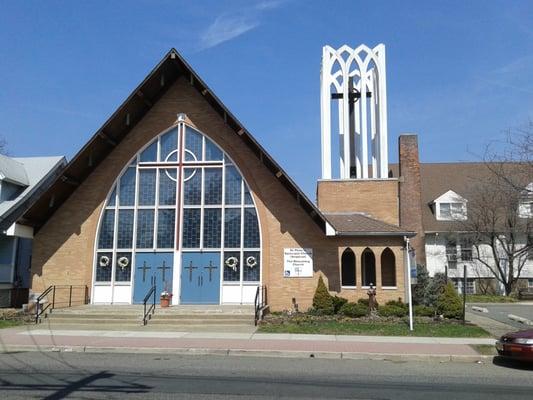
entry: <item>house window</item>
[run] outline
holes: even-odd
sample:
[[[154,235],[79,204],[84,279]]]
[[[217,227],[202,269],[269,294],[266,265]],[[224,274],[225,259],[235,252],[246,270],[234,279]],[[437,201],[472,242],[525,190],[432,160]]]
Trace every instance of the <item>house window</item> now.
[[[448,202],[444,203],[439,203],[439,218],[437,219],[444,220],[461,220],[466,219],[466,206],[464,203],[454,202]]]
[[[472,250],[473,244],[471,239],[467,237],[465,237],[461,239],[461,246],[460,250],[461,258],[462,261],[472,261]]]
[[[456,263],[457,261],[457,243],[455,239],[448,238],[446,242],[446,256],[448,263]]]
[[[463,294],[464,279],[460,278],[455,278],[452,280],[455,288],[459,294]],[[467,278],[466,293],[467,294],[475,294],[475,280],[472,278]]]
[[[520,197],[519,212],[519,217],[524,218],[529,218],[533,217],[533,182],[524,188],[524,189],[521,193]]]

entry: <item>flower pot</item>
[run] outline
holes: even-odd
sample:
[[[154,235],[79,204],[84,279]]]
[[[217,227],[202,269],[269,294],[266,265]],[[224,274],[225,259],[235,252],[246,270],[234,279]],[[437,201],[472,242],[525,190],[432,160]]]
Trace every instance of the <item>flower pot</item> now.
[[[160,298],[160,306],[163,308],[169,307],[170,305],[170,298]]]

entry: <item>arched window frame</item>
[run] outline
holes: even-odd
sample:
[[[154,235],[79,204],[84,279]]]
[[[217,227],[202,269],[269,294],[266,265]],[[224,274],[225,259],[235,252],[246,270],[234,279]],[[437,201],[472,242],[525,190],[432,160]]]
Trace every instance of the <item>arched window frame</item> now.
[[[115,179],[108,193],[100,214],[95,236],[92,280],[93,286],[106,285],[132,285],[134,277],[134,272],[130,272],[130,280],[121,282],[116,280],[116,264],[120,254],[126,250],[131,253],[130,265],[135,265],[135,251],[178,251],[182,252],[202,250],[209,251],[220,251],[221,257],[221,265],[224,269],[224,259],[227,252],[240,252],[239,279],[236,281],[226,281],[221,273],[221,285],[260,286],[262,279],[262,240],[261,223],[255,200],[240,168],[214,140],[196,128],[183,122],[179,122],[162,131],[141,148],[126,164]],[[221,242],[220,247],[212,248],[205,248],[201,245],[197,248],[182,248],[182,233],[183,223],[178,224],[178,219],[174,217],[174,247],[157,248],[157,222],[159,209],[176,209],[182,214],[187,207],[183,202],[183,194],[178,205],[159,205],[158,193],[159,177],[167,163],[169,168],[174,168],[178,162],[183,163],[183,171],[188,166],[202,169],[202,177],[201,188],[202,192],[200,241],[203,242],[204,214],[205,209],[214,208],[221,208]],[[204,169],[219,166],[222,168],[222,199],[219,205],[209,206],[204,204]],[[153,247],[137,248],[138,211],[147,208],[154,209]],[[228,248],[224,246],[225,232],[225,210],[230,208],[241,209],[240,247]],[[139,177],[142,169],[156,169],[156,198],[153,206],[139,206]],[[131,248],[125,249],[119,248],[117,243],[119,210],[134,210],[132,241]],[[200,162],[189,161],[185,159],[185,146],[180,145],[180,140],[185,140],[185,133],[189,128],[202,136],[202,158]],[[226,171],[227,167],[234,167],[241,181],[241,199],[239,204],[226,204],[225,189]],[[133,205],[126,206],[119,204],[120,189],[118,184],[129,168],[135,168],[135,199]],[[173,130],[177,131],[176,149],[182,149],[181,159],[168,162],[160,161],[161,145],[160,138]],[[108,249],[103,249],[99,245],[103,219],[107,210],[114,211],[113,232],[113,246]],[[258,247],[245,246],[245,240],[244,235],[246,210],[253,210],[257,224]],[[97,273],[98,255],[104,253],[110,253],[111,272],[109,280],[97,280]],[[244,277],[247,260],[251,256],[255,256],[259,269],[257,280],[248,280]],[[210,161],[205,159],[208,140],[223,154],[221,160]],[[141,162],[140,156],[156,142],[156,162]],[[176,236],[179,236],[180,244],[176,249]],[[176,186],[176,197],[180,187]],[[181,188],[183,192],[183,179]]]
[[[348,289],[353,289],[357,287],[357,257],[355,253],[351,248],[347,247],[343,251],[341,255],[340,266],[341,287]],[[352,255],[352,265],[346,267],[349,268],[353,268],[353,284],[345,284],[344,274],[345,272],[344,268],[345,268],[345,256]]]
[[[397,278],[396,274],[397,270],[396,260],[396,256],[391,248],[387,247],[381,252],[380,259],[380,263],[382,286],[385,289],[397,289]],[[385,284],[384,279],[385,274],[384,273],[385,262],[384,261],[384,257],[387,256],[387,252],[392,258],[392,276],[395,284],[391,285]]]
[[[377,275],[378,271],[377,270],[376,259],[374,251],[368,247],[366,247],[361,254],[361,276],[362,288],[368,288],[370,287],[370,283],[372,283],[375,288],[377,285],[376,281],[377,279]],[[371,254],[373,258],[374,268],[374,280],[372,281],[367,281],[366,266],[367,268],[365,258],[366,254]]]

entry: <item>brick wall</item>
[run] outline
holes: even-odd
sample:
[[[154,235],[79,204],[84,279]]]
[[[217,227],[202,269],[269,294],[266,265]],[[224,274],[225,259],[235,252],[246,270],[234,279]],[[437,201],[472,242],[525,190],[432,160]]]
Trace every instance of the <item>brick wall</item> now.
[[[422,222],[421,197],[421,185],[419,155],[417,135],[404,135],[399,136],[399,168],[400,182],[399,187],[400,209],[400,226],[407,230],[416,232],[418,234],[409,241],[416,252],[417,263],[424,265],[426,264],[425,255],[425,243],[424,232]]]
[[[35,237],[32,265],[32,289],[38,293],[51,284],[82,284],[91,286],[92,280],[95,238],[97,226],[104,202],[112,185],[130,159],[150,140],[174,123],[178,113],[186,113],[192,123],[213,140],[236,162],[253,193],[257,207],[262,236],[262,278],[268,289],[268,296],[272,311],[291,307],[292,297],[296,298],[301,308],[306,309],[311,303],[319,275],[324,275],[331,290],[352,299],[367,296],[362,288],[343,292],[340,287],[340,254],[346,246],[353,246],[359,261],[361,250],[370,245],[376,252],[376,261],[381,249],[389,245],[397,257],[398,290],[378,291],[378,299],[403,297],[403,258],[401,254],[401,238],[328,238],[302,209],[286,190],[247,147],[236,133],[229,129],[199,93],[184,79],[179,79],[132,130],[128,135],[75,191],[44,225]],[[287,247],[313,248],[315,273],[313,278],[283,278],[283,249]],[[384,203],[383,208],[397,209],[396,196],[388,197],[396,182],[385,183],[381,199]],[[397,219],[393,211],[389,221]]]
[[[399,225],[398,197],[398,183],[397,179],[371,180],[319,180],[317,187],[317,202],[320,210],[326,212],[364,212],[375,218],[391,224]]]

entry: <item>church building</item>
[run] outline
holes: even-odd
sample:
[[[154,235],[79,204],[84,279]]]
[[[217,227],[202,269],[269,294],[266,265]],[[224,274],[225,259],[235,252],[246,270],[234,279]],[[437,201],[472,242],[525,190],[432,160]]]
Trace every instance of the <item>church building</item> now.
[[[362,45],[354,49],[324,47],[321,74],[322,175],[317,184],[317,201],[313,203],[173,48],[71,160],[47,190],[24,215],[20,223],[34,228],[31,289],[37,295],[52,285],[85,285],[90,304],[141,304],[154,283],[158,292],[172,293],[171,305],[253,304],[259,288],[263,288],[271,311],[290,309],[296,303],[302,311],[311,306],[318,279],[322,276],[331,293],[353,300],[366,297],[369,286],[376,286],[378,302],[407,298],[408,257],[405,246],[410,237],[416,246],[416,222],[408,205],[420,202],[411,198],[417,177],[411,173],[413,164],[419,162],[415,135],[400,136],[399,177],[389,177],[385,53],[383,44],[373,48]]]

